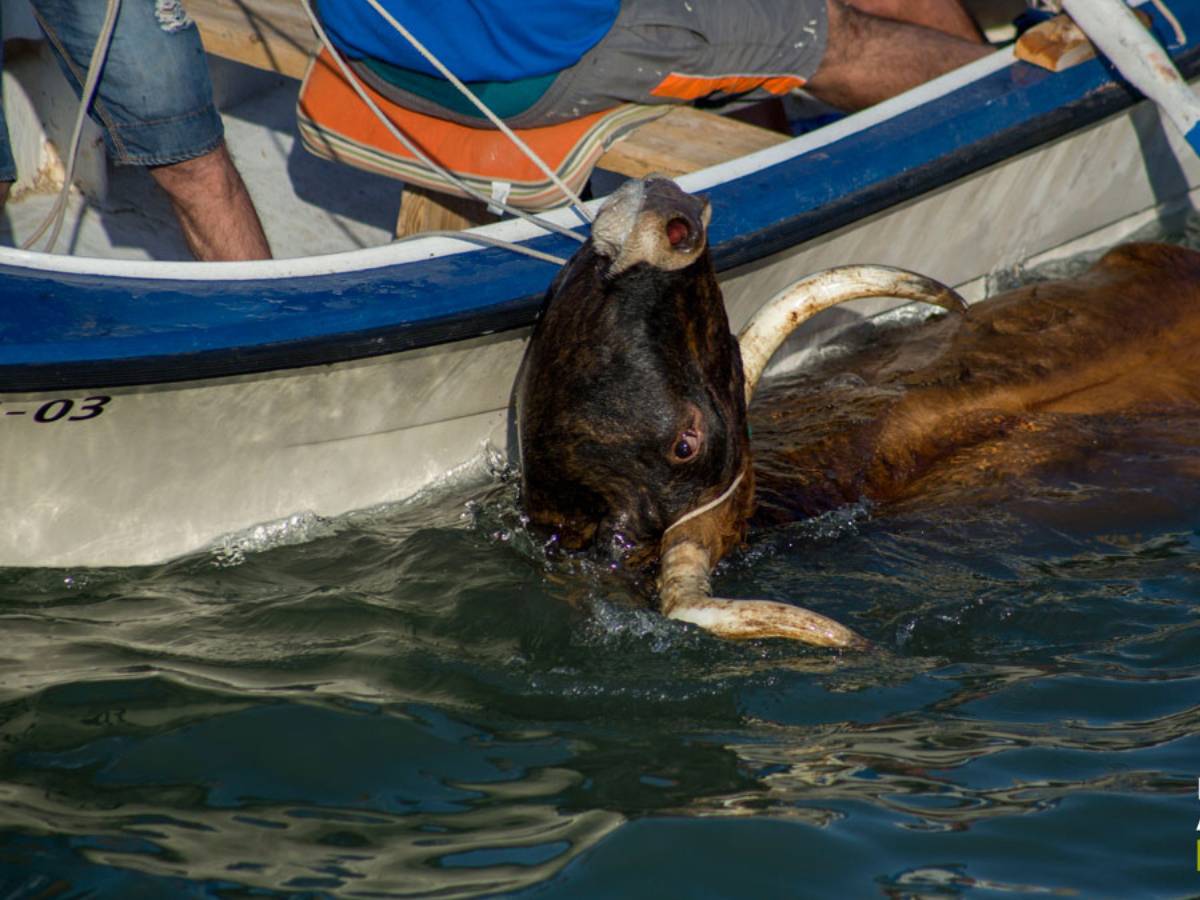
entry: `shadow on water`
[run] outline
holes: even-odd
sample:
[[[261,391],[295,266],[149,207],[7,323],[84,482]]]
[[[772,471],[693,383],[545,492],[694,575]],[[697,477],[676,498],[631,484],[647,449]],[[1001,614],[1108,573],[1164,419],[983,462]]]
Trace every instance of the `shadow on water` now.
[[[348,896],[727,897],[1181,896],[1194,891],[1195,780],[1200,776],[1200,421],[1169,416],[1092,422],[1071,434],[1089,449],[1031,473],[932,484],[929,493],[884,511],[860,507],[754,532],[749,547],[718,568],[718,592],[796,600],[846,622],[876,642],[872,653],[840,656],[777,642],[726,643],[647,611],[636,587],[596,563],[555,557],[523,526],[510,476],[453,485],[406,505],[330,521],[304,519],[244,536],[208,554],[138,570],[0,571],[0,897]]]

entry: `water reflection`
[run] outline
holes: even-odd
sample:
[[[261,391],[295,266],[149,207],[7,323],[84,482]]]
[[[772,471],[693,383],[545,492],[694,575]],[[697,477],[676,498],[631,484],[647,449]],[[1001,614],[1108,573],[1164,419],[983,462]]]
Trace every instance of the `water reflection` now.
[[[530,794],[519,802],[506,802],[483,786],[476,786],[480,809],[455,814],[371,815],[308,807],[255,807],[246,812],[193,810],[177,815],[164,815],[161,796],[155,804],[120,803],[119,810],[88,810],[76,802],[50,802],[39,790],[4,787],[0,794],[6,807],[5,832],[66,836],[72,849],[86,862],[160,876],[212,883],[235,881],[246,887],[364,892],[392,896],[468,896],[511,891],[552,878],[563,866],[625,821],[620,815],[595,810],[571,814],[530,800],[562,790],[562,772],[537,773],[527,784]]]
[[[743,798],[726,798],[706,809],[720,813],[794,815],[823,825],[840,816],[841,802],[869,803],[898,815],[904,828],[957,830],[969,828],[983,819],[1027,814],[1044,810],[1077,792],[1110,791],[1179,795],[1190,790],[1194,778],[1163,776],[1157,761],[1143,771],[1134,768],[1137,753],[1196,736],[1200,722],[1200,706],[1180,715],[1116,730],[1069,729],[1058,726],[1001,726],[996,723],[955,720],[901,721],[839,729],[805,739],[754,742],[730,746],[751,771],[759,772],[766,792]],[[1058,753],[1062,769],[1080,777],[1021,779],[1018,758],[991,761],[987,758],[1016,751],[1026,758],[1039,757],[1041,766],[1053,764],[1054,751],[1083,751],[1079,757],[1066,752]],[[1004,769],[1011,774],[1001,786],[987,783]],[[1116,761],[1120,753],[1120,773],[1105,770]],[[1185,752],[1195,752],[1195,740]]]
[[[215,883],[232,878],[247,887],[416,895],[463,896],[510,891],[546,880],[624,821],[624,815],[600,809],[564,810],[557,801],[580,785],[583,776],[572,769],[538,763],[570,757],[562,741],[548,734],[500,737],[431,710],[351,711],[287,703],[236,708],[163,730],[137,716],[117,715],[84,724],[103,729],[105,736],[68,749],[24,750],[10,760],[0,792],[6,834],[53,835],[84,862],[157,876]],[[25,722],[25,747],[54,742],[53,721]],[[51,696],[45,706],[62,705]]]

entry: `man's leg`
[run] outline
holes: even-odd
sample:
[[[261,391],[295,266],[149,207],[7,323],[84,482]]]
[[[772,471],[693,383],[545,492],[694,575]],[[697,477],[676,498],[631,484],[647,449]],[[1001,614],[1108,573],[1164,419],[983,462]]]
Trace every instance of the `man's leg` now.
[[[0,99],[0,210],[6,203],[11,187],[17,176],[15,161],[13,157],[4,112],[2,99]],[[3,61],[3,43],[0,39],[0,71],[2,71]]]
[[[103,127],[110,158],[118,164],[145,166],[170,197],[189,246],[199,260],[265,258],[270,254],[258,217],[223,142],[223,124],[214,105],[206,58],[195,23],[188,17],[182,4],[159,4],[151,0],[123,0],[91,112]],[[74,88],[80,90],[104,15],[104,4],[91,0],[32,0],[36,15]]]
[[[188,245],[195,257],[202,261],[269,259],[271,252],[257,213],[243,181],[223,142],[219,147],[196,158],[172,164],[150,167],[149,173],[170,198]]]
[[[841,109],[856,110],[875,104],[990,53],[991,47],[932,29],[866,14],[837,0],[827,0],[828,32],[826,51],[816,72],[804,88],[821,100]]]
[[[961,0],[845,0],[848,4],[864,12],[881,17],[923,26],[979,43],[984,41],[983,35],[974,20],[962,5]]]

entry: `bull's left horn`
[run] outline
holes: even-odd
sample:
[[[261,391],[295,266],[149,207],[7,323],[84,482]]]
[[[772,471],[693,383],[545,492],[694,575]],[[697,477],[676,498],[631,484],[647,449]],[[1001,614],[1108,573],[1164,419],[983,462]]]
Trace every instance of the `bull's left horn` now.
[[[806,277],[777,293],[747,322],[738,336],[744,372],[747,405],[771,357],[792,332],[805,321],[821,311],[847,301],[871,297],[890,297],[933,304],[954,312],[966,311],[967,304],[957,292],[934,280],[906,270],[876,265],[851,265],[828,269]]]
[[[721,637],[739,639],[774,637],[785,638],[825,647],[848,648],[865,648],[869,644],[852,630],[831,619],[804,608],[767,600],[731,600],[712,597],[709,577],[711,565],[708,551],[699,543],[686,539],[673,542],[662,554],[659,587],[663,613],[671,618],[692,623]]]

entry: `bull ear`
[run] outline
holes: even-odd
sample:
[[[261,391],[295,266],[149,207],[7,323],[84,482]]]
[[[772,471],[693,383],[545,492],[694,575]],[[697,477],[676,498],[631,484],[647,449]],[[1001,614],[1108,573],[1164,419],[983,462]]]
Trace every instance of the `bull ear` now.
[[[743,366],[747,406],[769,360],[783,342],[802,324],[817,313],[844,302],[871,297],[890,297],[933,304],[954,312],[966,313],[967,303],[956,291],[932,279],[903,269],[871,265],[855,265],[831,268],[803,278],[777,293],[746,323],[738,337]]]

